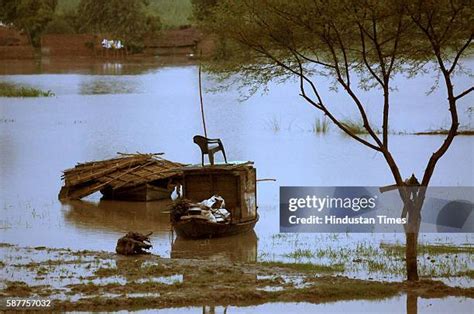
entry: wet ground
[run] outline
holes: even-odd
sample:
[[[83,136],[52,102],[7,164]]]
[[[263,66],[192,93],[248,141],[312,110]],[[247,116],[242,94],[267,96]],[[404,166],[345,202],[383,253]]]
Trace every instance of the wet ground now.
[[[350,302],[338,303],[342,301],[359,300],[355,307],[360,309],[369,299],[374,306],[371,310],[388,305],[393,306],[388,308],[399,312],[403,296],[407,296],[406,307],[408,313],[417,313],[418,301],[421,309],[426,308],[426,299],[436,299],[430,303],[437,312],[447,305],[438,301],[443,300],[461,311],[467,310],[474,296],[474,288],[457,288],[448,286],[439,281],[425,280],[415,284],[352,279],[337,275],[340,271],[338,267],[313,264],[290,264],[235,262],[219,259],[206,260],[173,258],[165,259],[152,255],[125,257],[106,252],[88,251],[74,251],[67,249],[51,249],[43,247],[29,248],[0,244],[0,250],[4,258],[0,271],[2,278],[0,296],[1,308],[5,307],[5,300],[14,298],[25,299],[49,299],[54,310],[103,310],[107,311],[125,309],[131,310],[178,307],[175,311],[188,312],[197,310],[188,306],[203,306],[204,311],[217,307],[224,310],[230,306],[232,312],[255,310],[259,312],[267,310],[273,306],[268,302],[282,302],[279,312],[302,307],[301,302],[306,302],[305,311],[318,308],[308,303],[322,304],[339,301],[333,310],[352,310]]]
[[[73,250],[113,251],[118,238],[130,230],[145,232],[152,231],[153,253],[163,257],[258,262],[268,261],[293,263],[344,264],[344,275],[354,278],[399,281],[403,279],[403,259],[387,253],[382,244],[403,244],[403,234],[279,234],[278,194],[279,186],[357,185],[378,186],[392,183],[391,175],[382,158],[331,128],[326,134],[315,134],[312,130],[315,120],[321,116],[297,96],[293,82],[272,86],[268,95],[257,95],[240,104],[236,88],[216,94],[204,94],[209,137],[221,137],[230,160],[254,160],[260,178],[275,178],[277,182],[261,182],[258,186],[258,201],[260,220],[253,233],[226,240],[190,241],[175,239],[170,229],[165,203],[137,203],[100,201],[100,195],[96,194],[81,202],[60,203],[57,198],[61,183],[61,170],[71,167],[77,162],[109,158],[120,152],[166,152],[165,158],[187,163],[200,162],[200,151],[192,142],[192,136],[202,133],[200,118],[196,66],[183,64],[163,67],[159,60],[135,63],[53,62],[29,65],[20,63],[2,64],[0,80],[33,86],[54,92],[56,97],[25,99],[0,97],[0,241],[26,247],[69,248]],[[404,134],[447,126],[449,113],[441,99],[445,98],[442,89],[426,97],[432,75],[428,74],[416,80],[397,79],[398,90],[394,95],[391,147],[405,177],[413,172],[420,175],[431,153],[443,140],[443,136],[425,136]],[[438,186],[474,186],[474,137],[460,135],[438,165],[432,183]],[[423,254],[420,261],[422,275],[442,280],[452,286],[469,287],[473,281],[466,274],[474,264],[473,252],[467,249],[457,254]],[[424,245],[446,244],[468,248],[473,242],[473,234],[422,234],[419,241]],[[339,94],[327,94],[338,99],[338,114],[350,118],[354,116],[347,99]],[[460,104],[462,126],[472,128],[472,119],[467,110],[472,101],[472,96]],[[373,93],[362,96],[370,103],[369,114],[375,121],[380,108],[372,100]],[[398,297],[387,302],[397,308],[405,302]],[[208,88],[215,87],[215,83],[206,77],[203,84]],[[466,87],[470,82],[460,79],[455,83]],[[439,301],[441,307],[450,302]]]

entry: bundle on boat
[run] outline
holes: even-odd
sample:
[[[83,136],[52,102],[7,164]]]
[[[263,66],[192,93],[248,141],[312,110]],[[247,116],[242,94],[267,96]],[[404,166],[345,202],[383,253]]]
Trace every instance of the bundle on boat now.
[[[182,220],[195,219],[200,219],[214,223],[229,223],[231,220],[231,215],[225,208],[225,200],[220,196],[215,195],[210,198],[199,203],[194,203],[186,199],[176,201],[171,208],[170,219],[172,223],[175,223]]]
[[[86,162],[77,164],[74,168],[68,169],[63,172],[64,185],[61,189],[59,196],[59,200],[69,200],[80,199],[96,192],[100,191],[103,195],[105,199],[112,199],[136,201],[148,201],[169,198],[171,193],[176,185],[181,181],[183,164],[167,160],[161,157],[162,153],[154,154],[122,154],[120,152],[118,157],[106,160]]]

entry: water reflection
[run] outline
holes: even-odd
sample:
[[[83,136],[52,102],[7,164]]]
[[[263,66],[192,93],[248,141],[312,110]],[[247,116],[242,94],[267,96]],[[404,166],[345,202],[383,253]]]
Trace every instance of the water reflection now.
[[[171,258],[225,259],[230,261],[257,262],[257,235],[253,230],[244,234],[222,238],[198,240],[192,240],[180,238],[175,238],[171,244],[167,244],[167,249],[161,246],[166,243],[165,238],[172,239],[173,235],[169,221],[169,216],[167,212],[172,200],[166,200],[151,202],[131,202],[103,200],[97,202],[89,201],[69,201],[61,203],[65,221],[79,229],[98,232],[105,231],[119,234],[130,231],[147,232],[153,231],[152,243],[160,256],[170,251]]]
[[[161,234],[169,234],[170,228],[169,219],[169,215],[162,211],[166,211],[171,202],[167,200],[152,202],[127,202],[102,200],[98,202],[82,201],[70,201],[62,203],[64,211],[64,217],[66,221],[80,228],[90,229],[90,228],[103,230],[120,231],[132,231],[147,232],[152,231]]]
[[[151,69],[155,69],[159,67],[173,65],[188,65],[195,62],[186,57],[163,57],[157,58],[153,57],[145,58],[132,58],[118,62],[104,62],[103,60],[90,58],[65,58],[47,58],[27,60],[10,60],[0,63],[0,75],[7,74],[48,74],[71,73],[76,73],[98,75],[135,75],[147,73]]]
[[[418,312],[418,295],[412,293],[408,293],[407,295],[406,308],[406,313],[409,314],[417,314]]]
[[[210,259],[226,259],[230,261],[253,262],[257,262],[257,237],[254,231],[252,231],[239,235],[221,238],[200,240],[192,240],[180,238],[176,238],[172,244],[171,257],[174,258],[187,258]]]
[[[228,306],[226,306],[221,309],[219,307],[213,306],[203,306],[202,309],[202,313],[205,314],[216,314],[220,313],[225,314],[227,313]]]
[[[140,85],[138,81],[134,80],[128,80],[121,78],[120,79],[112,77],[100,77],[95,77],[91,80],[82,81],[79,86],[81,95],[87,95],[110,94],[123,94],[136,93],[140,91]]]
[[[205,305],[201,307],[171,308],[172,309],[153,310],[153,313],[165,313],[169,314],[192,313],[217,313],[226,313],[230,314],[241,313],[298,313],[303,314],[308,313],[367,313],[369,308],[371,313],[402,313],[411,314],[434,313],[471,313],[471,308],[472,304],[471,299],[459,297],[452,297],[432,299],[419,298],[418,296],[409,294],[381,300],[355,300],[316,304],[304,302],[281,302],[269,303],[253,306],[225,306]],[[149,313],[149,310],[143,310],[136,313]]]
[[[123,64],[121,63],[113,62],[115,63],[107,62],[102,64],[102,68],[104,73],[108,73],[116,75],[118,75],[122,74],[122,72]]]

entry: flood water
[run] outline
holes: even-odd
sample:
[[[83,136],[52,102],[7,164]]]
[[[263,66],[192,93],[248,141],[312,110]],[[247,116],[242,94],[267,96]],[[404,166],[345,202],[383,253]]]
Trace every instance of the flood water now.
[[[0,242],[31,246],[113,251],[118,238],[130,230],[145,232],[152,231],[153,253],[168,257],[226,258],[245,261],[274,260],[295,261],[288,255],[296,250],[349,249],[361,245],[378,249],[380,243],[404,242],[403,235],[385,234],[279,234],[279,186],[333,186],[338,185],[375,186],[393,184],[390,172],[381,156],[343,135],[333,127],[325,135],[311,132],[313,123],[321,115],[298,97],[297,83],[271,84],[269,94],[257,94],[245,102],[240,102],[237,87],[218,93],[205,93],[205,107],[209,137],[222,138],[229,160],[254,160],[258,178],[275,178],[276,182],[258,182],[258,204],[260,219],[254,233],[222,240],[190,241],[173,239],[165,205],[159,202],[140,203],[100,201],[100,194],[95,194],[82,201],[61,204],[56,197],[61,186],[61,171],[80,162],[110,158],[118,152],[164,152],[167,159],[187,163],[200,163],[200,150],[192,141],[192,136],[202,133],[198,94],[197,67],[193,65],[167,66],[152,64],[130,64],[112,63],[75,67],[63,63],[59,67],[24,67],[18,64],[1,66],[0,81],[24,84],[55,92],[55,96],[47,98],[0,98]],[[404,134],[449,126],[449,116],[442,88],[427,96],[434,73],[430,73],[416,79],[397,78],[393,99],[391,125],[391,148],[405,178],[414,173],[420,177],[430,155],[444,141],[442,136],[424,136]],[[474,136],[458,136],[449,151],[438,164],[431,183],[436,186],[474,186]],[[473,234],[426,234],[420,236],[420,243],[472,244]],[[334,101],[337,114],[341,117],[355,119],[354,107],[342,93],[328,92],[323,95]],[[376,125],[380,114],[380,90],[360,94],[369,105],[368,113]],[[472,128],[472,117],[468,110],[474,99],[471,94],[460,103],[461,127]],[[463,256],[456,265],[456,270],[470,269],[474,262],[472,256]],[[378,274],[380,278],[402,280],[402,275]],[[458,78],[455,83],[459,88],[469,86],[469,80]],[[302,260],[327,263],[331,260],[312,256]],[[203,83],[206,88],[216,87],[216,83],[206,76]],[[367,272],[355,270],[348,273],[357,277],[367,277]],[[429,271],[431,263],[422,259],[420,263]],[[319,83],[328,87],[331,83],[322,78]],[[473,68],[474,60],[467,60],[468,66]],[[468,279],[460,285],[473,285]]]
[[[406,295],[381,301],[342,301],[334,303],[323,304],[299,303],[268,303],[263,305],[242,307],[230,306],[226,307],[220,306],[213,307],[213,306],[181,308],[169,309],[154,311],[154,313],[167,313],[171,314],[186,313],[220,314],[221,313],[233,314],[254,313],[299,313],[303,314],[310,313],[401,313],[413,314],[434,313],[469,313],[470,299],[451,297],[443,299],[417,299],[416,297]],[[138,311],[135,313],[148,313],[149,311]]]

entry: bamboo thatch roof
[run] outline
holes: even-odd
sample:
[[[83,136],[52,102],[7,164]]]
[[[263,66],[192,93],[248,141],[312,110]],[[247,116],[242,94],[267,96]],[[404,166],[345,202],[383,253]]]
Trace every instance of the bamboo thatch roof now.
[[[112,159],[82,163],[77,164],[74,168],[64,170],[62,178],[64,180],[64,184],[59,195],[59,199],[79,199],[86,196],[106,188],[114,190],[128,188],[130,188],[160,179],[164,179],[182,175],[182,168],[185,164],[169,161],[159,156],[163,154],[120,154],[120,156]]]

